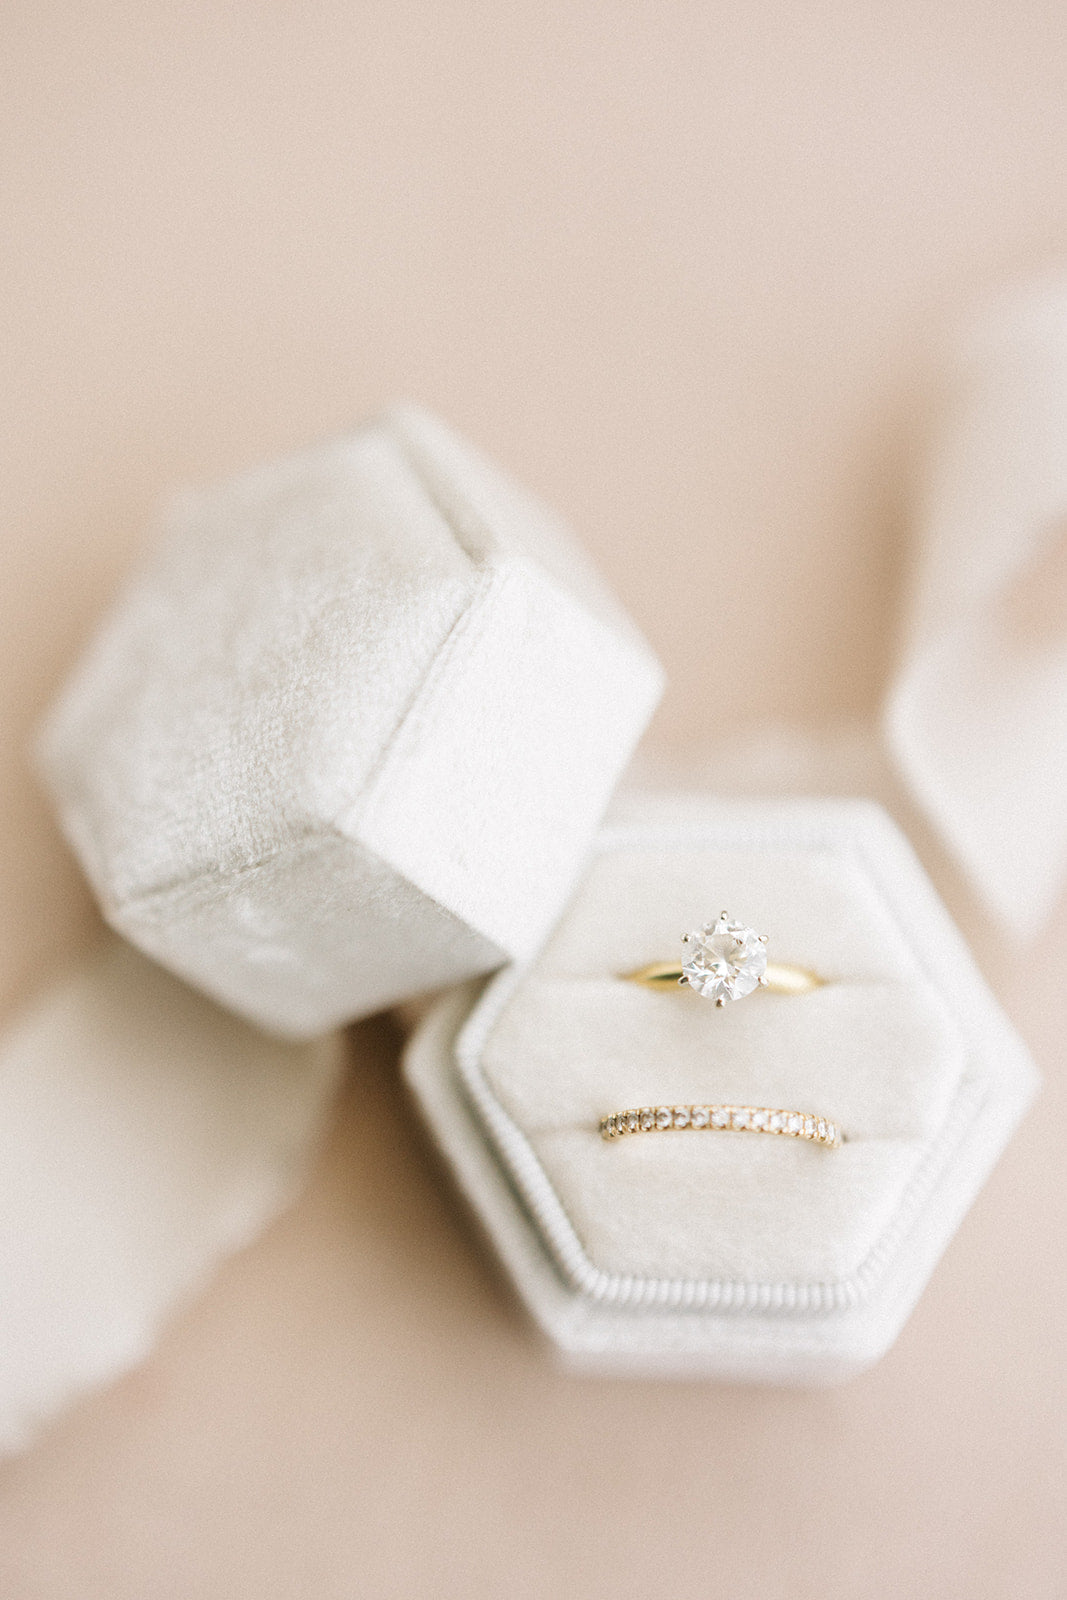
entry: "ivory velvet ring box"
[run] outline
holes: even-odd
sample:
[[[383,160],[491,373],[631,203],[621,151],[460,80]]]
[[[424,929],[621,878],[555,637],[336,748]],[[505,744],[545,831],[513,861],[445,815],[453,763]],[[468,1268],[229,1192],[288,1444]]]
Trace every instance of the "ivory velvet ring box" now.
[[[902,835],[879,808],[859,800],[685,805],[676,818],[662,800],[601,833],[586,873],[557,927],[536,955],[436,1004],[410,1040],[404,1071],[423,1113],[535,1320],[572,1365],[588,1370],[803,1384],[841,1381],[868,1366],[887,1350],[1035,1089],[1035,1071]],[[701,908],[723,901],[769,931],[774,954],[802,958],[824,981],[804,994],[756,993],[721,1010],[685,992],[654,992],[624,977],[673,943]],[[646,1110],[645,1133],[604,1139],[601,1119],[619,1106]],[[836,1147],[791,1134],[825,1118],[842,1134]],[[782,1121],[780,1109],[799,1107],[818,1116]]]
[[[178,500],[45,722],[39,760],[62,824],[112,925],[151,957],[266,1031],[307,1039],[386,1006],[445,989],[409,1043],[404,1072],[427,1121],[535,1320],[570,1363],[595,1370],[810,1382],[848,1377],[887,1348],[1034,1088],[1033,1070],[901,836],[877,809],[845,802],[665,808],[597,830],[662,689],[658,662],[556,519],[432,417],[399,409],[351,435]],[[823,981],[802,993],[755,992],[721,1010],[675,985],[672,993],[627,981],[626,974],[677,955],[680,935],[723,907],[767,935],[771,960],[818,972]],[[603,1121],[626,1107],[644,1114],[635,1137],[602,1138]]]
[[[400,408],[353,434],[175,501],[136,575],[114,607],[46,722],[39,761],[62,823],[110,923],[145,952],[257,1024],[290,1037],[307,1037],[532,952],[563,907],[610,796],[661,695],[662,669],[569,535],[551,515],[430,415]]]

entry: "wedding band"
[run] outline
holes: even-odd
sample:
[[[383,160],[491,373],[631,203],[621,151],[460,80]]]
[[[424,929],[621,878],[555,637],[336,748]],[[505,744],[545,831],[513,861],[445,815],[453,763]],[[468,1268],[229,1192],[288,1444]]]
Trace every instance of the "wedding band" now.
[[[683,942],[691,947],[683,961],[653,963],[622,975],[628,981],[655,989],[665,989],[674,985],[689,986],[721,1008],[730,1000],[740,1000],[761,987],[783,994],[798,995],[822,986],[824,980],[807,968],[767,961],[767,937],[730,918],[724,910],[716,922],[707,922],[701,929],[682,936]]]
[[[844,1137],[837,1123],[814,1114],[763,1107],[725,1105],[680,1105],[637,1108],[619,1111],[604,1117],[599,1124],[599,1132],[606,1141],[633,1133],[691,1129],[709,1129],[715,1131],[740,1131],[796,1138],[834,1148],[843,1142]]]

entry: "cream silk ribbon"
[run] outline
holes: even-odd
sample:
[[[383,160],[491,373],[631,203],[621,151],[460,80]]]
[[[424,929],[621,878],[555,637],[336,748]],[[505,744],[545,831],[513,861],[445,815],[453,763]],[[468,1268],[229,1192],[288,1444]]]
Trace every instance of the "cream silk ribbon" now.
[[[919,559],[901,664],[887,701],[884,724],[887,745],[905,783],[953,851],[988,910],[1016,937],[1031,937],[1048,917],[1067,877],[1067,279],[1052,279],[1000,296],[968,325],[951,363],[940,429],[931,442],[929,469],[918,508]]]
[[[54,984],[0,1039],[0,1453],[20,1448],[61,1407],[143,1359],[157,1338],[161,1321],[224,1257],[252,1239],[297,1192],[305,1176],[341,1071],[339,1036],[299,1046],[272,1040],[212,1004],[122,943],[109,938],[104,948],[67,979]]]

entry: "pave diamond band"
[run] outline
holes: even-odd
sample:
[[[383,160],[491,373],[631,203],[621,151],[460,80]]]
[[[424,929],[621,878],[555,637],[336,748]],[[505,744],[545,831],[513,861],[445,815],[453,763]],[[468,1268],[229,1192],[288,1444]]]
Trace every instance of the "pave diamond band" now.
[[[683,935],[687,951],[681,961],[654,963],[622,975],[629,981],[656,989],[679,985],[689,987],[721,1008],[728,1002],[744,998],[759,988],[795,995],[820,987],[823,981],[816,973],[801,967],[767,961],[767,938],[741,923],[732,920],[724,910],[716,921],[707,923],[699,930]]]
[[[598,1126],[602,1137],[609,1140],[633,1133],[694,1129],[701,1130],[751,1132],[796,1138],[830,1147],[840,1146],[844,1137],[838,1124],[815,1114],[764,1107],[711,1104],[694,1105],[653,1106],[618,1111],[603,1118]]]

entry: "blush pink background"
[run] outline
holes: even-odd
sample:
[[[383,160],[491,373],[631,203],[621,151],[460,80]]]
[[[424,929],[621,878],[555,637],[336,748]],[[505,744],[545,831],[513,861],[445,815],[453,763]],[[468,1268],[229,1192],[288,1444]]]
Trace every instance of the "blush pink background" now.
[[[889,667],[907,563],[907,472],[924,415],[932,340],[975,290],[1067,256],[1067,23],[1060,3],[905,0],[893,5],[583,1],[65,5],[37,0],[3,7],[0,79],[4,467],[0,483],[0,999],[7,1011],[94,936],[89,900],[26,771],[27,733],[123,570],[159,496],[347,426],[395,396],[435,408],[568,514],[665,660],[672,682],[652,744],[677,759],[752,723],[871,712]],[[331,1144],[304,1202],[174,1322],[149,1366],[64,1418],[31,1454],[0,1471],[0,1591],[6,1600],[341,1600],[350,1597],[602,1597],[1054,1596],[1067,1588],[1061,1497],[1065,1473],[1063,1087],[1065,916],[1027,964],[1013,959],[999,989],[1047,1074],[1047,1091],[960,1232],[897,1346],[875,1371],[840,1392],[813,1394],[570,1380],[551,1370],[412,1126],[395,1082],[396,1037],[380,1022],[354,1031],[351,1080]],[[720,661],[731,662],[735,689],[723,706]]]

